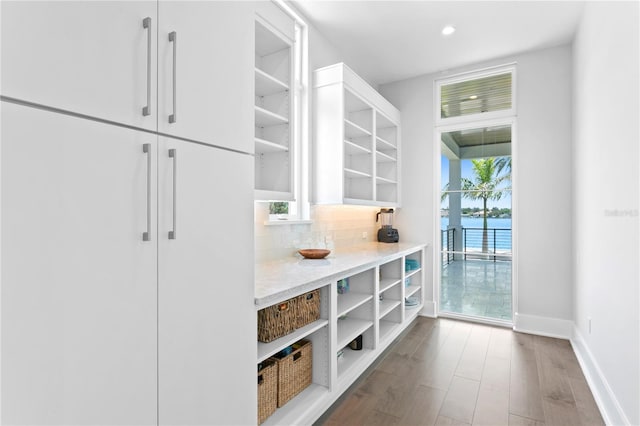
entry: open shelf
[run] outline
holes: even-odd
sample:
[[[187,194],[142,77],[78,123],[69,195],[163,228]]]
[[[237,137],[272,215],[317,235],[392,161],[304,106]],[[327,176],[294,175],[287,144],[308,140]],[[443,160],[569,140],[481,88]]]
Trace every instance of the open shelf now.
[[[350,155],[356,155],[371,154],[371,150],[351,141],[347,140],[344,141],[345,149],[345,154]]]
[[[317,204],[351,204],[387,207],[399,206],[401,166],[400,151],[400,112],[382,96],[344,64],[338,64],[315,71],[314,104],[314,126],[315,140],[323,142],[316,145],[313,186]],[[340,178],[345,185],[335,184]],[[364,181],[361,177],[372,178]]]
[[[258,342],[258,363],[266,359],[290,345],[324,327],[328,325],[328,320],[324,319],[320,319],[308,325],[298,329],[287,335],[268,343]]]
[[[405,297],[409,297],[413,295],[420,290],[421,290],[422,287],[419,285],[411,285],[405,288]]]
[[[376,151],[376,160],[378,163],[391,162],[397,162],[396,158],[392,157],[392,156],[387,154],[384,152],[380,151]]]
[[[290,149],[288,147],[256,137],[255,140],[255,153],[258,154],[270,153],[279,152],[286,152]]]
[[[406,259],[415,259],[423,266],[425,262],[425,250],[422,245],[412,250],[387,256],[382,254],[379,261],[356,265],[348,272],[335,273],[322,278],[326,283],[321,289],[321,300],[320,314],[323,318],[271,343],[258,343],[258,363],[304,337],[313,342],[313,358],[312,385],[291,401],[277,410],[264,424],[270,425],[289,424],[314,424],[318,414],[323,411],[367,369],[420,313],[424,305],[424,268],[406,272]],[[405,307],[405,299],[409,297],[416,297],[419,303],[414,307]],[[361,336],[362,350],[350,349],[349,344],[357,338],[359,342]],[[405,287],[405,277],[412,278],[411,284]],[[342,355],[336,359],[337,354],[342,351]]]
[[[366,136],[371,136],[372,134],[370,131],[347,119],[345,119],[345,134],[347,138],[356,138]]]
[[[395,150],[396,146],[390,142],[378,136],[377,138],[376,136],[376,149],[379,151],[391,150]]]
[[[364,333],[367,329],[373,325],[373,321],[354,318],[345,318],[347,319],[338,320],[337,347],[341,348],[345,346],[359,335]]]
[[[344,169],[345,177],[350,178],[354,178],[358,179],[363,178],[372,178],[371,174],[366,173],[359,171],[351,169],[346,168]]]
[[[254,88],[254,118],[255,122],[254,145],[255,153],[254,196],[256,200],[284,201],[293,199],[294,161],[293,162],[294,146],[291,122],[292,118],[293,98],[290,89],[292,85],[293,53],[292,42],[287,33],[271,23],[256,18],[255,25]]]
[[[382,278],[380,281],[379,288],[379,292],[381,293],[398,284],[401,282],[401,278]]]
[[[337,315],[339,317],[346,314],[356,308],[362,305],[373,298],[372,294],[354,293],[347,293],[343,294],[339,294],[337,299],[338,299]]]
[[[410,277],[416,274],[421,271],[422,268],[419,268],[414,270],[408,271],[407,271],[405,275],[405,279]]]
[[[268,74],[264,71],[258,68],[255,68],[255,96],[267,96],[273,94],[278,93],[289,90],[289,86],[282,81]]]
[[[379,177],[376,177],[376,183],[379,184],[396,184],[397,182],[393,180],[381,177],[377,176]]]
[[[382,320],[379,323],[379,337],[381,341],[387,340],[393,332],[395,330],[400,327],[401,324],[395,322]]]
[[[379,317],[382,318],[386,316],[388,314],[402,303],[400,300],[384,299],[380,301],[379,313]]]
[[[308,411],[309,407],[329,396],[329,388],[316,383],[310,385],[283,406],[279,408],[268,418],[260,426],[268,426],[298,424],[301,417]]]
[[[262,127],[266,126],[270,126],[282,124],[288,124],[289,120],[285,117],[267,110],[259,106],[255,106],[255,121],[256,125]]]

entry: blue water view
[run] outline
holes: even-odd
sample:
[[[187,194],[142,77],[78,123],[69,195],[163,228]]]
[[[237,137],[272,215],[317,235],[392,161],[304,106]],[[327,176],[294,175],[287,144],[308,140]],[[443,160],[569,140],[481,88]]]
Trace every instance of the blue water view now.
[[[489,249],[492,250],[495,244],[496,251],[511,251],[512,243],[511,233],[512,225],[511,218],[487,218],[488,228],[488,235]],[[462,227],[465,228],[464,242],[466,249],[480,249],[482,246],[482,238],[483,218],[479,217],[462,217],[461,220]],[[441,217],[441,230],[446,230],[449,222],[449,217]],[[446,238],[446,234],[442,237]]]
[[[512,229],[511,218],[487,218],[488,228]],[[462,217],[461,220],[462,226],[465,228],[483,228],[483,217]],[[446,231],[449,221],[449,217],[441,217],[441,229]]]

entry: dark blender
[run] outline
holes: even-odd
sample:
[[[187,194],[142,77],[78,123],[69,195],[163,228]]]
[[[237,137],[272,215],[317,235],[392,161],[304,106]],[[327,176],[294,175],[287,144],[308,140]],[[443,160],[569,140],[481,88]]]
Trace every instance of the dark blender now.
[[[381,227],[378,231],[378,241],[386,243],[397,243],[399,240],[399,235],[397,229],[393,229],[393,216],[394,210],[390,209],[382,208],[376,215],[376,222],[381,221]]]

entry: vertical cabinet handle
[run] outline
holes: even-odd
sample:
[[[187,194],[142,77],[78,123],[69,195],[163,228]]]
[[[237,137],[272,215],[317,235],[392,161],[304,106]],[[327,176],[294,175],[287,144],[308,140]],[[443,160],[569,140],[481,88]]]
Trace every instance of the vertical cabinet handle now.
[[[177,32],[173,31],[169,33],[169,42],[173,42],[173,84],[172,82],[173,88],[173,113],[169,117],[169,123],[174,123],[177,121],[176,100],[176,79],[177,57]]]
[[[147,229],[145,233],[144,231],[142,237],[143,241],[151,241],[151,148],[149,143],[145,143],[147,144],[143,144],[143,151],[147,156],[147,214],[146,221],[147,219]]]
[[[147,64],[146,87],[147,92],[146,97],[146,106],[143,107],[142,112],[143,116],[150,116],[151,92],[151,54],[152,22],[150,17],[143,18],[143,28],[147,30]]]
[[[173,214],[172,230],[168,234],[168,239],[176,239],[176,233],[177,211],[177,154],[176,149],[169,149],[168,153],[169,157],[173,159],[173,205],[172,216]]]

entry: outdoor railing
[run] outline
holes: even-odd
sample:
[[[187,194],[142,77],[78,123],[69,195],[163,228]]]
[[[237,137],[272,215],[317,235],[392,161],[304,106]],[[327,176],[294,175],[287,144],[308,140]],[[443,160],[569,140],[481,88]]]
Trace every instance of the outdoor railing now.
[[[446,252],[444,249],[442,254],[443,258],[442,259],[443,264],[448,264],[454,260],[455,244],[455,228],[446,230],[442,230],[442,248],[446,247]]]
[[[507,228],[488,228],[486,231],[486,244],[483,248],[484,232],[484,228],[462,228],[462,245],[461,249],[456,250],[455,239],[455,228],[441,231],[442,263],[444,266],[454,260],[455,254],[463,255],[465,260],[469,258],[476,259],[511,260],[512,246],[512,230]]]

